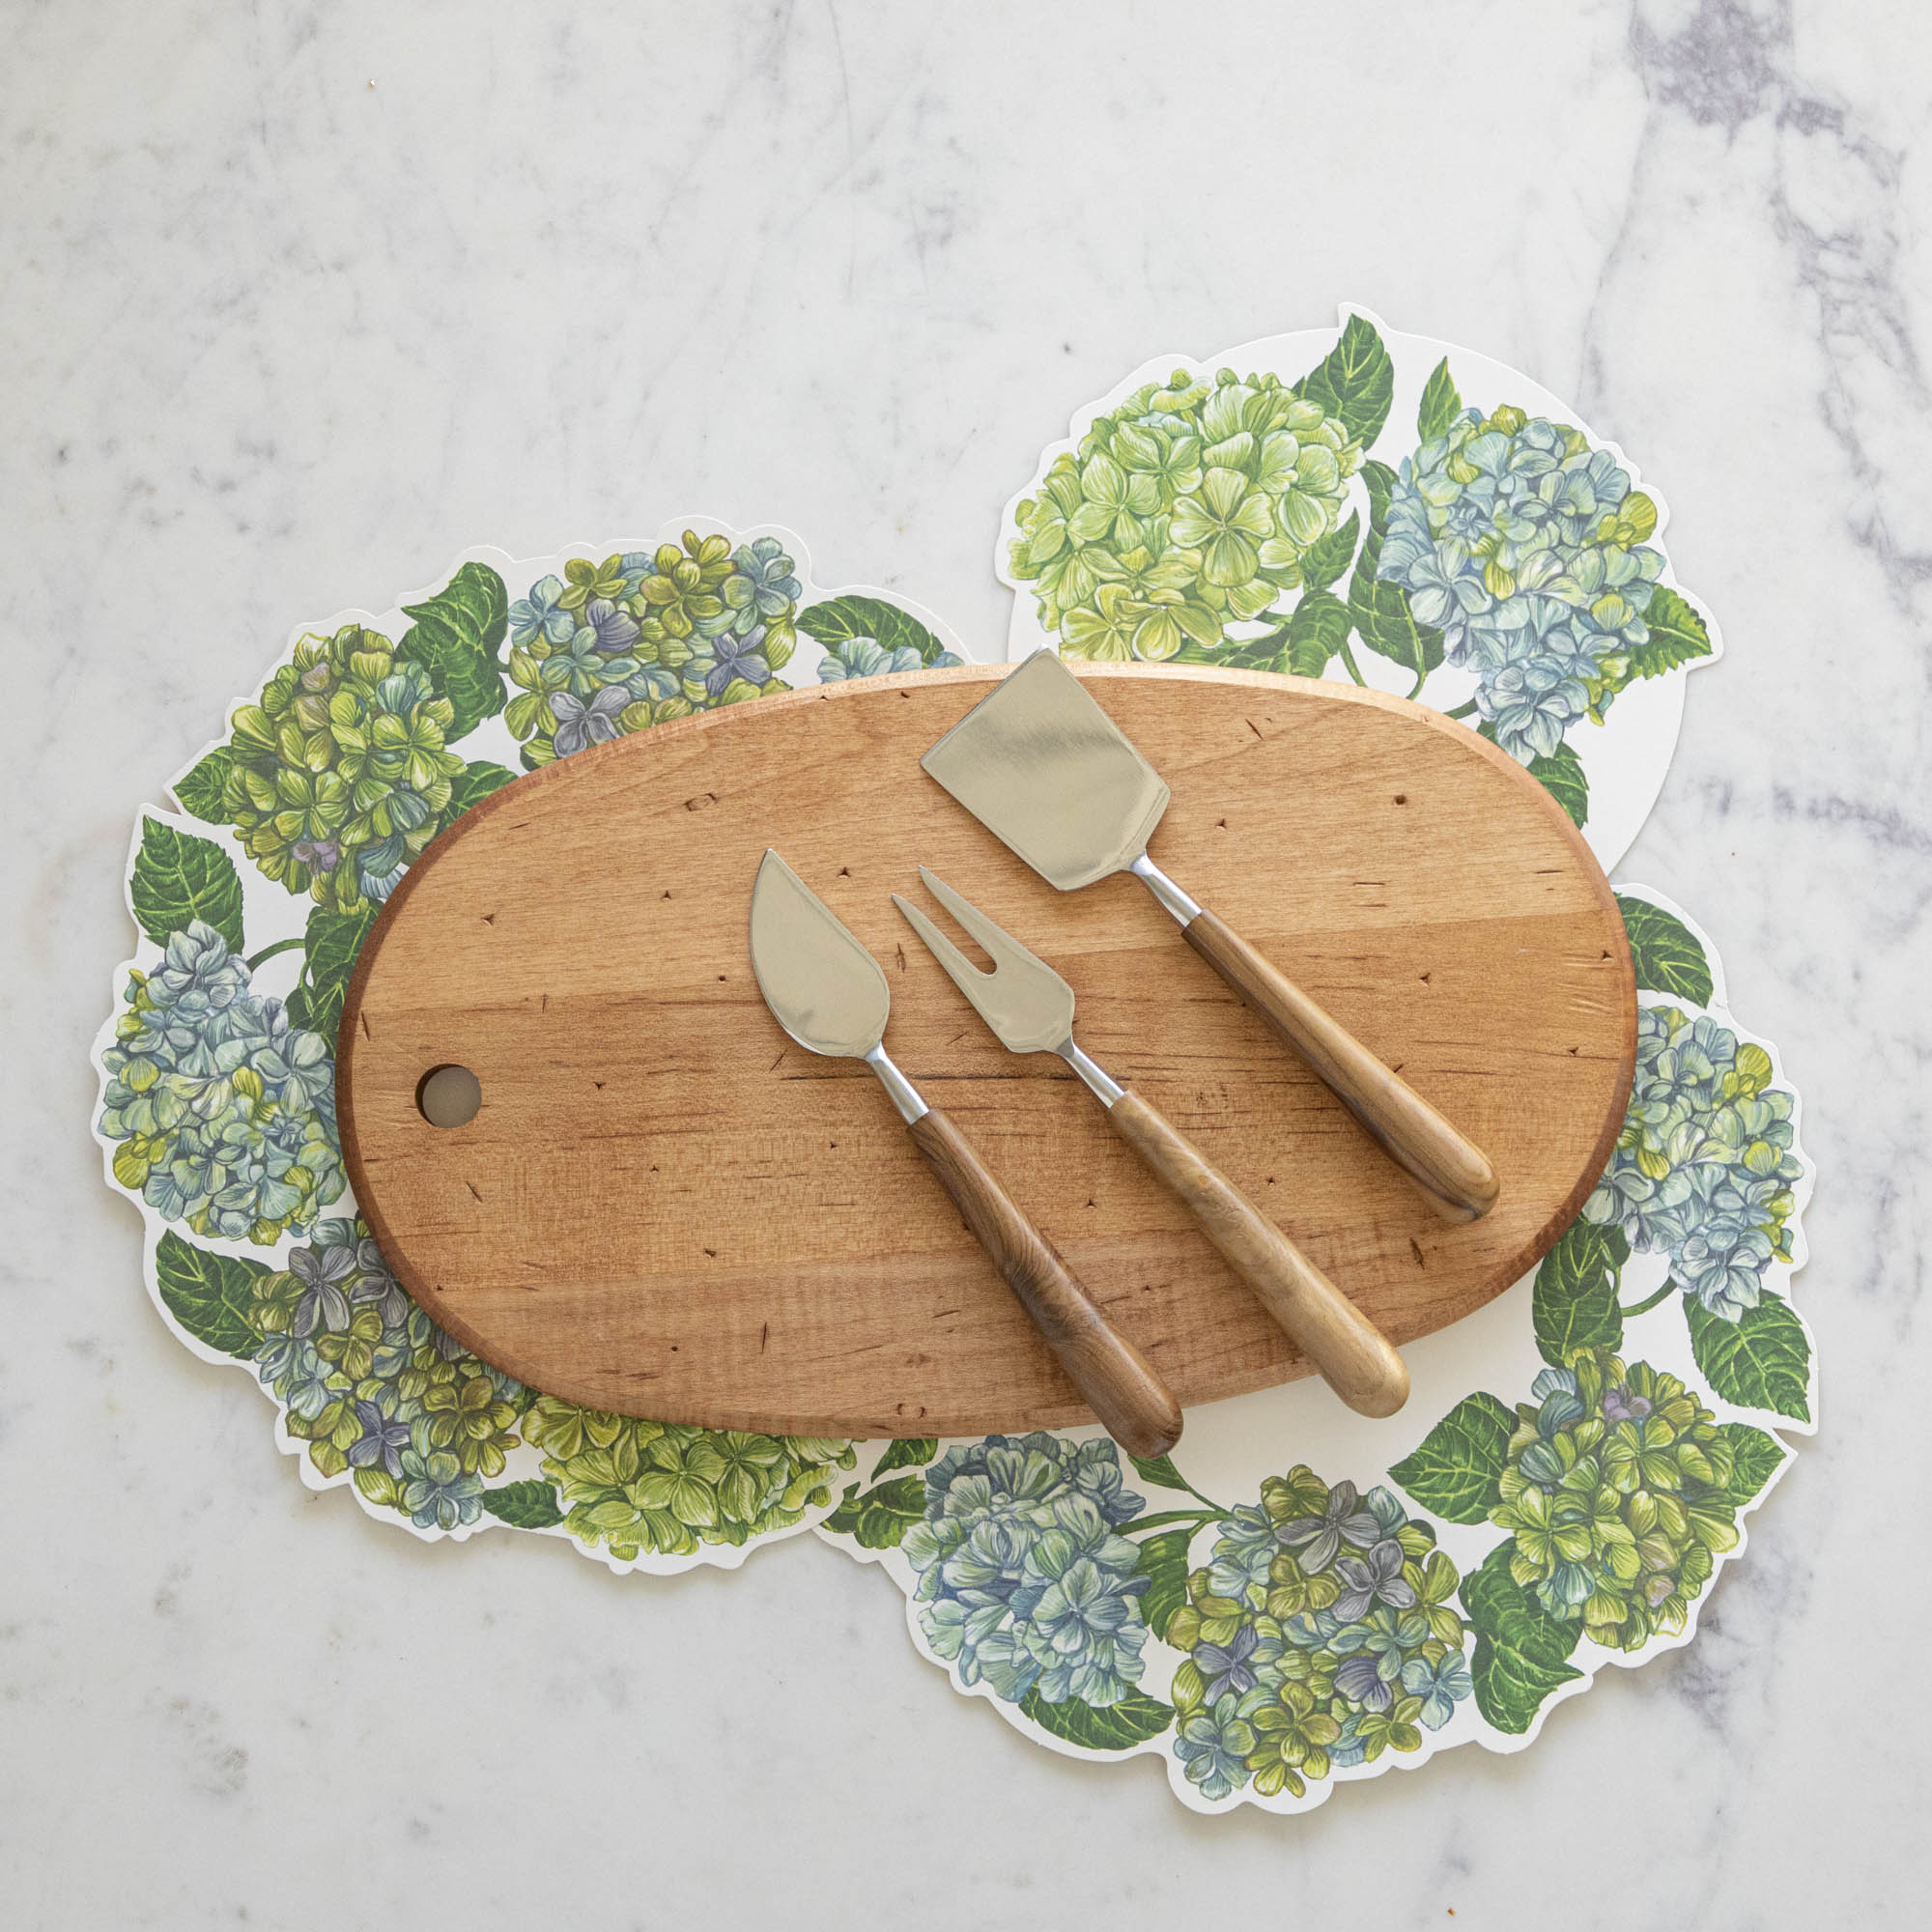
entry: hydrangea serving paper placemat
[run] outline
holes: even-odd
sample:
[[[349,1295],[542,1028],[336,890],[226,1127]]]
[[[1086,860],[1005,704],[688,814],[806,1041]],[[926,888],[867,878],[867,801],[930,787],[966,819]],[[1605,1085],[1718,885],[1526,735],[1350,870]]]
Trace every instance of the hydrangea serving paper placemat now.
[[[1816,1411],[1812,1343],[1789,1297],[1810,1174],[1776,1055],[1731,1019],[1714,949],[1684,912],[1638,887],[1619,888],[1642,1001],[1636,1079],[1622,1141],[1590,1203],[1536,1272],[1476,1316],[1407,1350],[1415,1394],[1392,1423],[1353,1417],[1312,1380],[1195,1410],[1176,1456],[1134,1463],[1098,1431],[866,1444],[706,1431],[588,1412],[517,1384],[453,1345],[394,1283],[345,1188],[333,1114],[333,1037],[356,948],[403,871],[459,812],[526,769],[670,718],[787,686],[956,661],[957,639],[931,614],[871,590],[820,590],[794,536],[690,522],[658,537],[524,561],[482,550],[402,609],[306,626],[132,839],[128,895],[141,937],[97,1043],[97,1130],[112,1183],[142,1209],[150,1293],[197,1354],[244,1366],[272,1401],[277,1440],[313,1487],[346,1487],[371,1515],[451,1543],[497,1526],[563,1537],[618,1571],[739,1564],[754,1546],[809,1528],[894,1579],[917,1648],[1037,1742],[1097,1761],[1151,1753],[1196,1808],[1306,1809],[1342,1783],[1471,1741],[1514,1750],[1606,1663],[1634,1663],[1693,1639],[1699,1608]],[[1077,417],[1003,515],[997,565],[1016,592],[1009,650],[1241,664],[1378,684],[1466,718],[1545,781],[1609,865],[1627,848],[1660,788],[1681,723],[1685,672],[1717,651],[1714,627],[1669,574],[1661,503],[1626,458],[1533,384],[1488,359],[1347,314],[1340,328],[1275,337],[1208,360],[1161,356]]]

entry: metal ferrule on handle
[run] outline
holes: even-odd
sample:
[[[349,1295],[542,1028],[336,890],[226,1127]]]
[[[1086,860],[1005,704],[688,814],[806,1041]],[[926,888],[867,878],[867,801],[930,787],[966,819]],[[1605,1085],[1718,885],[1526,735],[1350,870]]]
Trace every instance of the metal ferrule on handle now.
[[[870,1066],[892,1098],[903,1121],[910,1125],[927,1113],[930,1109],[913,1085],[884,1051],[882,1044],[877,1044],[864,1056],[866,1064]]]

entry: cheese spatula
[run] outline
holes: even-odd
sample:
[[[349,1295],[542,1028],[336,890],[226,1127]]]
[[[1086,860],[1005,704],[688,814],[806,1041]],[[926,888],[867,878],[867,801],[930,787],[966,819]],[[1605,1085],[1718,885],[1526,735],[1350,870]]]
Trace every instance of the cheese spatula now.
[[[1497,1199],[1498,1181],[1488,1159],[1390,1068],[1213,913],[1205,910],[1148,857],[1147,844],[1170,799],[1169,787],[1051,649],[1026,659],[923,755],[922,766],[935,781],[1040,875],[1062,891],[1076,890],[1119,870],[1135,874],[1180,925],[1189,944],[1310,1066],[1443,1215],[1459,1222],[1481,1217]]]

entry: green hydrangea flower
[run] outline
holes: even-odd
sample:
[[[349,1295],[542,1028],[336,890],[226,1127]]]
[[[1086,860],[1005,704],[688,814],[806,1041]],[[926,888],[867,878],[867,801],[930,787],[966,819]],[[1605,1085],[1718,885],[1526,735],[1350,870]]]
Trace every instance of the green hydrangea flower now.
[[[455,714],[449,700],[438,696],[425,667],[397,657],[389,639],[352,624],[330,636],[301,638],[290,662],[276,670],[258,700],[234,712],[223,807],[243,846],[266,875],[333,910],[354,910],[369,899],[382,900],[446,821],[454,779],[465,764],[444,743]]]
[[[803,588],[777,538],[763,537],[733,550],[724,537],[685,531],[681,545],[567,562],[565,580],[546,577],[511,608],[509,672],[517,691],[504,715],[531,769],[581,750],[700,710],[757,696],[771,685],[794,652],[796,605]]]
[[[170,936],[162,962],[153,974],[131,973],[114,1045],[102,1055],[108,1074],[99,1131],[116,1143],[112,1172],[166,1220],[183,1222],[196,1233],[272,1245],[287,1231],[305,1232],[318,1209],[340,1195],[345,1183],[336,1137],[332,1057],[323,1037],[291,1026],[281,1000],[253,993],[248,968],[212,927],[197,920]]]
[[[1330,1486],[1304,1465],[1264,1484],[1259,1504],[1236,1508],[1219,1524],[1208,1563],[1189,1575],[1186,1602],[1170,1618],[1166,1640],[1188,1654],[1176,1672],[1172,1694],[1179,1717],[1175,1752],[1208,1797],[1223,1797],[1250,1782],[1262,1796],[1301,1795],[1337,1766],[1362,1763],[1387,1750],[1419,1750],[1423,1730],[1440,1728],[1473,1688],[1464,1662],[1465,1626],[1452,1604],[1462,1579],[1426,1522],[1412,1520],[1385,1487],[1361,1494],[1350,1482]]]
[[[850,1442],[830,1438],[764,1435],[654,1422],[596,1411],[546,1396],[537,1398],[523,1425],[526,1437],[544,1452],[543,1471],[556,1486],[567,1511],[566,1527],[585,1545],[604,1545],[619,1560],[632,1561],[642,1551],[688,1555],[704,1544],[743,1545],[753,1537],[802,1521],[809,1511],[830,1501],[833,1472],[853,1467],[856,1455]]]
[[[1635,1651],[1655,1635],[1682,1633],[1692,1605],[1714,1576],[1715,1557],[1738,1543],[1734,1507],[1727,1498],[1734,1453],[1719,1425],[1676,1378],[1639,1362],[1627,1368],[1605,1348],[1574,1351],[1566,1368],[1545,1370],[1531,1386],[1535,1401],[1521,1406],[1492,1520],[1513,1535],[1512,1574],[1553,1616],[1582,1623],[1585,1634],[1606,1647]]]
[[[1190,642],[1208,649],[1264,613],[1302,581],[1302,559],[1309,547],[1335,528],[1361,454],[1341,424],[1269,374],[1240,379],[1227,368],[1207,384],[1179,368],[1166,385],[1149,384],[1091,426],[1076,451],[1056,459],[1037,495],[1019,503],[1009,566],[1015,578],[1035,584],[1042,625],[1059,635],[1067,656],[1120,661],[1170,659]]]

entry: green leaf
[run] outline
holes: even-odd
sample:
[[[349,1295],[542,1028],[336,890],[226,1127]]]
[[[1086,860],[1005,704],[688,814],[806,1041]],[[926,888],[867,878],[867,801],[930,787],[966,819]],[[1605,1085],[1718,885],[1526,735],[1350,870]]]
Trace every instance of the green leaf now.
[[[227,779],[233,763],[232,752],[228,746],[218,746],[177,781],[172,787],[175,797],[185,810],[206,822],[217,824],[227,822],[229,815],[225,803]]]
[[[1755,1307],[1747,1310],[1735,1323],[1714,1314],[1688,1296],[1686,1306],[1694,1359],[1712,1389],[1728,1403],[1808,1421],[1809,1344],[1801,1320],[1785,1300],[1766,1293]]]
[[[1508,1445],[1517,1421],[1512,1410],[1492,1395],[1480,1391],[1464,1399],[1432,1430],[1415,1451],[1390,1468],[1391,1477],[1423,1505],[1450,1521],[1468,1524],[1483,1521],[1499,1495],[1498,1481],[1507,1460]]]
[[[923,1475],[909,1475],[876,1486],[863,1496],[856,1496],[856,1485],[849,1490],[841,1503],[824,1524],[830,1530],[850,1536],[864,1548],[874,1549],[897,1548],[906,1529],[923,1518],[925,1494]]]
[[[1477,1631],[1547,1663],[1559,1663],[1571,1656],[1581,1636],[1581,1624],[1551,1616],[1535,1597],[1515,1580],[1511,1568],[1514,1541],[1507,1541],[1492,1548],[1481,1565],[1463,1576],[1459,1591],[1470,1623]]]
[[[1302,584],[1306,591],[1323,590],[1341,577],[1353,558],[1360,531],[1359,512],[1351,510],[1346,522],[1319,539],[1301,554]]]
[[[221,847],[205,838],[183,832],[164,819],[145,817],[141,844],[131,871],[130,897],[135,918],[146,936],[163,948],[171,935],[199,919],[219,932],[233,953],[243,951],[243,905],[242,885],[233,861]]]
[[[1578,754],[1569,743],[1562,742],[1554,753],[1535,755],[1525,769],[1552,795],[1575,825],[1580,829],[1586,823],[1588,811],[1588,782]]]
[[[1136,1471],[1143,1480],[1157,1487],[1191,1493],[1169,1454],[1151,1458],[1128,1457]]]
[[[1633,952],[1637,988],[1662,992],[1700,1006],[1709,1005],[1713,991],[1712,975],[1701,944],[1679,918],[1647,901],[1618,895],[1617,901]]]
[[[1615,1224],[1600,1226],[1579,1218],[1573,1223],[1538,1267],[1533,1293],[1533,1323],[1538,1350],[1548,1363],[1564,1367],[1569,1351],[1579,1347],[1606,1346],[1614,1350],[1622,1342],[1623,1322],[1618,1297],[1621,1268],[1631,1253],[1626,1236]]]
[[[1462,411],[1462,399],[1449,370],[1446,355],[1436,366],[1426,383],[1418,412],[1418,434],[1421,441],[1427,441],[1446,435]]]
[[[482,1497],[483,1507],[491,1514],[511,1526],[532,1530],[549,1528],[562,1521],[563,1516],[553,1485],[546,1481],[531,1479],[486,1490]]]
[[[1175,1720],[1175,1707],[1131,1689],[1117,1704],[1097,1709],[1072,1699],[1055,1705],[1041,1701],[1036,1685],[1019,1703],[1019,1710],[1051,1735],[1081,1747],[1098,1751],[1122,1751],[1160,1734]]]
[[[1574,1665],[1543,1662],[1481,1634],[1475,1643],[1471,1665],[1475,1703],[1484,1718],[1499,1731],[1518,1736],[1527,1731],[1545,1701],[1563,1684],[1582,1675]]]
[[[1406,590],[1398,583],[1380,581],[1378,574],[1396,473],[1385,465],[1371,460],[1364,465],[1363,477],[1371,498],[1371,520],[1350,580],[1349,606],[1352,622],[1365,646],[1407,669],[1420,681],[1442,663],[1444,646],[1441,632],[1414,620]]]
[[[507,597],[502,579],[485,564],[470,562],[462,565],[442,591],[424,604],[403,609],[415,622],[397,643],[396,656],[416,661],[428,669],[440,695],[450,699],[456,716],[445,737],[451,745],[504,708],[504,666],[497,656],[507,632]]]
[[[1387,418],[1393,400],[1393,362],[1374,325],[1362,316],[1350,316],[1346,324],[1336,346],[1324,360],[1296,384],[1294,393],[1320,403],[1325,413],[1340,420],[1350,438],[1366,449],[1374,443]]]
[[[1325,589],[1306,592],[1290,617],[1288,631],[1287,669],[1296,676],[1321,677],[1330,660],[1346,645],[1352,621],[1349,607]]]
[[[248,1258],[228,1256],[203,1249],[169,1232],[162,1235],[156,1253],[156,1274],[161,1299],[171,1315],[194,1339],[222,1353],[243,1359],[251,1358],[261,1336],[253,1321],[254,1282],[272,1271],[265,1264]]]
[[[493,762],[471,761],[453,781],[448,815],[451,822],[484,799],[515,781],[517,775]]]
[[[1580,1626],[1553,1618],[1513,1578],[1509,1566],[1513,1544],[1506,1542],[1491,1551],[1482,1566],[1463,1578],[1460,1595],[1477,1636],[1471,1666],[1476,1703],[1484,1718],[1497,1729],[1516,1736],[1526,1732],[1545,1700],[1560,1686],[1582,1675],[1567,1662],[1580,1636]]]
[[[1180,648],[1172,662],[1208,664],[1228,668],[1278,672],[1285,670],[1287,663],[1287,626],[1283,625],[1260,638],[1238,640],[1211,648],[1204,648],[1189,641]]]
[[[286,1004],[292,1024],[319,1034],[333,1046],[339,1027],[341,1012],[359,951],[375,922],[380,908],[364,899],[355,911],[341,912],[319,906],[310,912],[305,930],[305,952],[300,976]]]
[[[1660,582],[1654,586],[1644,613],[1650,637],[1630,652],[1630,677],[1646,678],[1661,675],[1690,662],[1710,655],[1713,648],[1706,624],[1692,606],[1675,590]]]
[[[919,651],[922,664],[929,665],[946,649],[943,641],[904,611],[883,599],[861,595],[837,597],[804,611],[797,619],[799,627],[827,647],[867,638],[889,652],[909,645]]]
[[[1188,1548],[1193,1531],[1183,1527],[1153,1535],[1141,1544],[1136,1574],[1150,1577],[1150,1585],[1140,1599],[1142,1612],[1150,1630],[1164,1641],[1169,1619],[1187,1601]]]
[[[937,1455],[938,1438],[902,1438],[892,1442],[878,1463],[873,1473],[875,1478],[895,1469],[924,1465]]]
[[[1721,1433],[1730,1442],[1733,1453],[1733,1469],[1726,1499],[1736,1508],[1754,1500],[1788,1456],[1785,1447],[1775,1435],[1747,1424],[1733,1422],[1721,1425]]]

